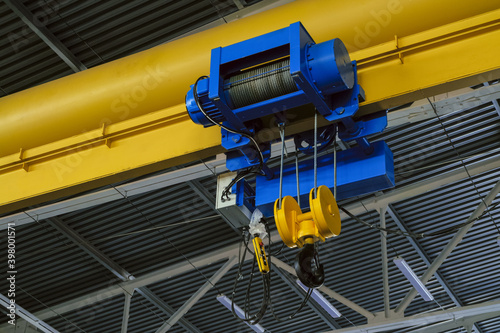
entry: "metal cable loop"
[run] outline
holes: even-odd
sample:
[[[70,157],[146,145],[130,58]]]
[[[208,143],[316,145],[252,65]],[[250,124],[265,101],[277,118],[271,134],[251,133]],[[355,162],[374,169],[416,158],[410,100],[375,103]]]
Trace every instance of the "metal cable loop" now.
[[[299,176],[298,159],[298,149],[296,146],[295,155],[295,161],[296,175],[297,193],[297,202],[300,208],[300,191]]]
[[[279,194],[279,207],[281,210],[282,204],[282,195],[283,175],[284,154],[285,147],[284,128],[285,128],[284,124],[280,124],[279,126],[280,130],[281,142],[281,146],[280,167],[280,173]]]
[[[314,124],[314,197],[317,198],[317,112],[315,109]]]

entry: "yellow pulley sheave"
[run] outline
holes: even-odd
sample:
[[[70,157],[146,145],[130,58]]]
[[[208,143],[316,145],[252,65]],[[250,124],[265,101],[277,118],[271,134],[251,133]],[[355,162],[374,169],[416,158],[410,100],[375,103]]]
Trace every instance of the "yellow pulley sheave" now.
[[[335,199],[330,189],[326,186],[322,185],[317,188],[317,195],[314,199],[314,187],[310,192],[309,198],[310,208],[310,212],[303,213],[296,200],[290,196],[285,196],[282,200],[281,209],[279,206],[279,199],[275,200],[274,211],[275,222],[281,238],[284,243],[290,248],[301,247],[305,244],[307,239],[313,239],[314,242],[319,241],[323,242],[328,238],[339,235],[341,230],[341,223],[339,210]]]

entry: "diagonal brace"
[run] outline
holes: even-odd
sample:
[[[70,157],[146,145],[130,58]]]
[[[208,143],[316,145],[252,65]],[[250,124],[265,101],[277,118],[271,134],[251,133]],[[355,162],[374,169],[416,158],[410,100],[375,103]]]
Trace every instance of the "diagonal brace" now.
[[[330,297],[334,299],[355,311],[362,315],[368,319],[371,319],[375,318],[375,315],[367,310],[337,293],[324,285],[318,289]],[[296,277],[296,273],[294,269],[279,259],[273,256],[272,261],[273,265],[280,268]]]
[[[478,206],[470,216],[467,221],[472,222],[461,228],[449,242],[446,246],[440,253],[438,257],[433,261],[431,265],[422,276],[421,280],[425,285],[453,250],[461,241],[474,224],[474,220],[481,216],[482,214],[491,203],[500,191],[500,181],[498,181],[482,202]],[[395,311],[397,313],[403,313],[417,294],[416,288],[412,288],[398,306]]]
[[[165,333],[176,324],[178,320],[182,318],[213,286],[232,268],[238,259],[236,256],[233,256],[200,288],[170,317],[168,321],[163,324],[155,333]]]

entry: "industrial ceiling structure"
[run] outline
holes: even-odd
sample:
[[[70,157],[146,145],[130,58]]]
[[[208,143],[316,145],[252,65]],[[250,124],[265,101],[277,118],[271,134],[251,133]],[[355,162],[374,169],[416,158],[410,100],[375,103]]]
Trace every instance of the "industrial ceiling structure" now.
[[[366,223],[342,214],[342,234],[319,245],[327,277],[320,291],[342,316],[334,319],[318,302],[310,300],[296,317],[280,323],[269,312],[259,324],[267,332],[342,332],[500,333],[500,153],[500,49],[500,10],[495,0],[464,4],[448,1],[373,0],[355,3],[319,0],[181,0],[177,1],[157,0],[4,0],[0,2],[0,122],[5,129],[0,134],[0,241],[4,263],[0,275],[0,332],[176,333],[255,332],[217,301],[218,294],[231,295],[238,268],[241,234],[215,207],[217,176],[227,171],[218,128],[204,129],[191,123],[182,103],[191,83],[208,68],[209,49],[239,41],[301,21],[318,41],[340,37],[359,66],[360,84],[366,88],[367,101],[360,106],[363,113],[388,110],[388,127],[384,132],[370,137],[371,141],[385,140],[394,155],[395,188],[338,201],[340,205]],[[297,283],[293,264],[297,249],[284,248],[271,220],[272,294],[276,314],[284,318],[295,311],[305,294]],[[435,299],[425,302],[393,262],[394,257],[404,257]],[[122,91],[133,79],[150,81],[154,87],[131,99],[135,91]],[[15,270],[8,267],[9,227],[15,229]],[[310,118],[291,119],[290,132],[312,129]],[[256,283],[251,287],[252,309],[257,308],[262,288]],[[15,325],[9,324],[9,300],[14,298],[17,308]],[[279,147],[274,143],[268,165],[279,164]],[[146,70],[136,75],[145,60],[139,52],[152,49],[159,53],[148,53]],[[234,302],[243,306],[246,287],[241,285]],[[357,144],[353,142],[339,142],[336,148],[339,152]],[[8,295],[13,282],[6,278],[15,274],[15,297]],[[241,275],[249,277],[251,264],[248,260]],[[292,154],[285,156],[285,163],[295,163]],[[277,139],[275,127],[267,133]],[[105,105],[109,112],[101,113],[100,104]],[[116,94],[94,102],[109,92]],[[336,30],[327,24],[344,26]],[[77,111],[83,118],[71,118]],[[187,79],[176,76],[185,71]],[[175,64],[161,68],[163,62]]]

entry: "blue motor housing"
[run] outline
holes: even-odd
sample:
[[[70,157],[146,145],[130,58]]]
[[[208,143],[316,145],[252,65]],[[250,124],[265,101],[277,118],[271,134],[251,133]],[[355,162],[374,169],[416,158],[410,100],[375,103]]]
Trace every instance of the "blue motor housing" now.
[[[382,131],[388,123],[385,110],[369,117],[353,119],[355,114],[359,109],[359,104],[364,98],[364,92],[358,83],[356,62],[351,61],[346,48],[340,39],[334,39],[316,44],[299,21],[285,28],[225,47],[214,48],[211,52],[210,76],[199,78],[186,95],[186,106],[191,119],[196,123],[207,127],[219,123],[234,131],[254,135],[260,128],[260,119],[271,114],[277,114],[307,104],[313,104],[318,112],[327,120],[338,123],[339,138],[346,141],[355,140],[365,154],[372,154],[373,148],[365,137]],[[228,150],[226,166],[233,171],[258,165],[260,161],[256,156],[256,150],[249,140],[222,128],[221,135],[221,145]],[[265,160],[269,155],[269,141],[259,148]]]
[[[223,122],[224,118],[222,114],[212,101],[208,97],[208,79],[200,80],[197,86],[197,93],[199,101],[203,109],[208,116],[212,119],[217,122]],[[200,110],[197,105],[193,95],[193,89],[190,89],[187,94],[186,99],[186,105],[189,115],[193,122],[197,124],[203,125],[204,127],[213,126],[214,124],[207,119]]]
[[[210,77],[199,81],[196,88],[198,100],[206,114],[215,121],[224,122],[234,130],[248,130],[247,122],[274,113],[306,104],[312,103],[322,115],[331,121],[351,116],[358,110],[359,98],[364,93],[357,83],[355,63],[350,60],[348,52],[339,38],[316,44],[299,21],[285,28],[232,45],[213,49],[211,57]],[[205,126],[214,125],[203,114],[195,101],[193,84],[186,97],[186,104],[189,115],[195,123]]]

